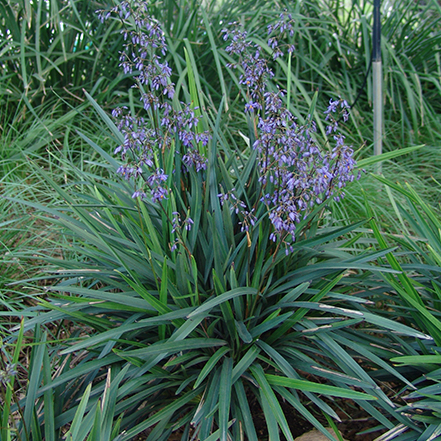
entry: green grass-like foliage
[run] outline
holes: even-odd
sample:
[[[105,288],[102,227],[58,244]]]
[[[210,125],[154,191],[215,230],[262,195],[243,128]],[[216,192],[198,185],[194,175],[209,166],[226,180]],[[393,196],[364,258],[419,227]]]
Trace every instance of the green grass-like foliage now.
[[[17,2],[3,1],[0,8],[1,38],[1,57],[2,83],[0,87],[0,102],[10,108],[8,114],[2,114],[1,124],[7,124],[16,111],[24,106],[22,116],[24,120],[26,111],[38,119],[38,107],[45,103],[53,106],[62,95],[65,102],[78,104],[81,100],[81,90],[84,86],[102,92],[102,99],[109,99],[122,76],[118,76],[116,59],[121,45],[121,38],[113,38],[112,28],[106,28],[98,20],[95,13],[96,5],[89,2],[73,1],[67,3],[57,0],[35,2],[27,0]]]
[[[35,143],[29,130],[21,143],[28,154],[47,146],[48,133],[64,147],[52,156],[56,165],[32,172],[56,191],[52,203],[26,202],[48,224],[65,235],[53,248],[62,250],[63,260],[45,257],[56,268],[40,277],[49,285],[39,299],[20,309],[20,302],[5,301],[8,316],[27,317],[15,336],[4,331],[10,360],[29,372],[26,396],[16,404],[8,381],[2,414],[1,439],[129,440],[142,433],[148,441],[166,440],[177,431],[183,440],[258,440],[255,420],[264,418],[270,440],[293,439],[287,422],[293,417],[282,410],[282,401],[330,438],[323,425],[327,418],[339,419],[336,411],[340,400],[352,400],[378,421],[379,427],[398,434],[407,427],[406,440],[424,433],[434,434],[440,425],[434,420],[412,423],[377,385],[380,372],[413,388],[404,371],[389,364],[398,340],[413,356],[420,353],[402,335],[418,341],[423,353],[433,349],[429,334],[439,343],[437,319],[426,307],[438,306],[438,285],[427,285],[434,302],[418,301],[418,291],[396,261],[382,268],[370,265],[390,257],[390,250],[376,230],[380,250],[366,249],[360,231],[364,221],[337,228],[329,220],[326,205],[319,205],[297,227],[293,250],[286,255],[284,245],[269,239],[273,229],[267,207],[259,202],[261,191],[257,153],[249,148],[256,136],[254,124],[242,111],[247,92],[235,72],[224,68],[231,59],[222,46],[220,21],[243,20],[252,31],[250,36],[268,52],[266,27],[278,17],[255,2],[211,4],[204,12],[185,2],[155,5],[155,15],[162,20],[169,49],[168,61],[175,68],[176,96],[174,110],[181,110],[179,99],[199,104],[202,118],[196,130],[211,130],[212,138],[207,147],[197,146],[208,161],[204,173],[182,172],[182,144],[176,136],[168,149],[158,150],[154,159],[167,175],[168,196],[156,202],[131,197],[142,181],[130,182],[115,174],[120,165],[90,133],[78,135],[79,142],[87,142],[94,155],[88,166],[71,145],[75,112],[66,113],[67,94],[56,108],[64,117],[39,124],[47,93],[67,89],[77,95],[83,86],[93,93],[86,96],[116,147],[124,138],[105,111],[123,75],[116,67],[116,55],[122,44],[117,20],[107,27],[97,19],[87,2],[70,2],[64,9],[55,2],[21,2],[14,10],[8,1],[0,12],[11,33],[4,42],[2,101],[15,111],[2,113],[2,126],[30,121],[15,105],[24,102],[35,118]],[[291,109],[301,120],[309,113],[320,115],[315,88],[322,87],[324,103],[335,92],[345,98],[355,98],[368,61],[370,4],[345,9],[341,2],[297,2],[293,8],[297,52],[289,62],[281,57],[273,65],[276,76],[268,88],[288,87]],[[423,99],[422,84],[428,97],[436,95],[439,81],[428,74],[440,63],[422,53],[438,46],[439,38],[428,34],[437,24],[439,7],[429,2],[424,9],[404,2],[385,20],[387,77],[388,123],[391,147],[403,140],[428,114],[431,125],[436,119],[436,110]],[[372,310],[370,299],[352,294],[370,270],[383,271],[385,286],[395,288],[408,312],[407,327],[384,312]],[[256,225],[242,231],[244,219],[228,202],[222,206],[217,195],[234,190],[237,197],[255,209]],[[154,112],[141,113],[135,91],[119,90],[132,116],[141,114],[151,126],[156,121]],[[34,332],[28,365],[19,358],[20,350],[29,344],[22,332]],[[362,139],[366,129],[355,110],[352,139]],[[174,215],[194,221],[190,230],[173,224]],[[21,200],[10,191],[4,206],[8,208]],[[432,279],[434,268],[426,268],[424,284]],[[15,170],[8,161],[1,164],[8,173]],[[22,408],[18,423],[10,414]],[[4,148],[15,161],[21,155]],[[437,262],[439,252],[436,247],[430,257]],[[58,15],[63,16],[64,28],[60,26]],[[80,158],[78,169],[71,165]]]
[[[202,118],[194,129],[199,133],[210,128],[212,140],[205,146],[202,142],[192,145],[207,162],[202,172],[182,165],[186,146],[177,134],[157,149],[150,160],[163,170],[165,197],[131,197],[143,181],[148,182],[153,172],[144,164],[137,180],[128,180],[116,173],[121,164],[92,140],[80,132],[80,136],[101,156],[99,172],[77,170],[72,186],[60,186],[48,173],[40,172],[65,203],[47,206],[29,201],[28,205],[45,213],[45,221],[64,228],[76,257],[59,261],[47,259],[61,268],[45,277],[54,280],[36,306],[26,310],[27,320],[21,330],[34,332],[26,397],[17,405],[25,409],[18,428],[3,427],[3,435],[25,438],[54,440],[63,435],[70,440],[130,440],[143,431],[148,441],[166,440],[178,430],[182,440],[259,440],[254,421],[263,414],[270,440],[293,439],[281,402],[285,402],[332,440],[322,423],[328,417],[339,420],[335,407],[322,397],[353,400],[379,421],[380,427],[391,429],[398,423],[413,425],[406,417],[393,411],[395,406],[372,378],[371,368],[381,368],[408,385],[408,380],[386,363],[384,352],[372,346],[372,329],[380,328],[386,342],[394,332],[426,340],[426,335],[367,310],[368,300],[351,295],[351,273],[376,269],[368,263],[388,254],[388,249],[372,252],[354,245],[360,236],[353,233],[363,225],[364,221],[341,227],[321,226],[326,205],[318,204],[296,225],[296,242],[285,249],[285,235],[274,235],[269,207],[260,200],[266,188],[272,188],[259,180],[259,159],[257,150],[235,147],[226,132],[225,102],[221,101],[217,109],[195,106],[203,102],[200,77],[189,45],[185,57],[186,76],[179,81]],[[100,105],[87,93],[88,99],[118,143],[124,143],[124,137]],[[254,212],[255,220],[250,221],[231,199],[222,205],[218,194],[232,193]],[[257,133],[250,118],[248,128],[244,125],[242,138],[251,145]],[[147,128],[158,123],[157,109],[150,107],[144,114]],[[66,323],[66,341],[54,323]],[[126,154],[135,164],[137,152],[133,149]],[[178,112],[182,105],[174,98],[173,107]],[[366,360],[364,367],[354,360],[361,356]]]
[[[424,201],[408,183],[401,184],[377,175],[376,179],[382,183],[394,200],[399,196],[404,198],[405,204],[396,204],[396,217],[400,222],[402,235],[382,235],[375,221],[371,220],[371,226],[380,248],[384,249],[396,245],[400,247],[399,256],[390,253],[386,256],[388,264],[400,272],[396,274],[383,274],[383,283],[374,282],[378,301],[389,309],[390,318],[399,316],[402,322],[432,336],[434,340],[416,341],[404,341],[399,338],[393,347],[397,352],[391,360],[399,371],[412,380],[412,384],[402,389],[399,393],[406,404],[397,410],[406,413],[419,425],[416,431],[408,427],[398,426],[389,432],[390,439],[423,441],[437,438],[441,432],[441,423],[439,410],[440,396],[440,359],[439,350],[441,342],[440,304],[441,294],[440,271],[441,263],[441,242],[440,238],[441,224],[438,212]],[[439,192],[439,183],[433,185]]]
[[[263,215],[258,227],[247,234],[238,228],[236,215],[228,206],[220,207],[216,186],[248,175],[244,188],[249,198],[255,197],[251,182],[256,167],[252,163],[234,178],[226,169],[223,158],[214,147],[208,159],[214,183],[198,182],[200,176],[193,171],[185,182],[177,173],[170,175],[170,197],[159,204],[132,198],[133,186],[112,173],[110,180],[77,171],[82,192],[66,191],[46,176],[67,204],[61,207],[32,206],[46,212],[74,238],[73,247],[84,260],[51,261],[64,268],[51,275],[63,281],[48,288],[49,299],[40,299],[39,314],[25,323],[25,330],[36,329],[30,369],[30,380],[22,423],[38,433],[44,425],[45,439],[57,439],[64,425],[71,423],[67,439],[131,439],[148,428],[150,440],[167,439],[173,431],[182,430],[182,439],[191,439],[195,432],[200,439],[238,439],[245,434],[248,439],[258,439],[253,420],[263,412],[271,438],[279,439],[279,430],[289,439],[293,439],[279,401],[283,399],[325,434],[317,415],[323,413],[339,420],[334,408],[322,399],[322,395],[354,400],[387,427],[394,427],[382,413],[393,415],[393,405],[367,372],[353,360],[353,351],[363,355],[374,366],[381,366],[403,381],[404,377],[385,364],[370,345],[369,324],[380,327],[386,335],[391,331],[424,338],[423,334],[369,312],[364,305],[369,301],[345,294],[344,276],[347,269],[361,270],[369,268],[368,262],[388,252],[368,254],[351,248],[353,240],[344,237],[362,223],[336,229],[317,230],[319,217],[313,215],[299,227],[302,233],[289,256],[268,238],[272,227],[267,215]],[[168,216],[177,211],[191,213],[195,223],[190,231],[182,230],[177,251],[169,250],[175,239]],[[70,340],[61,342],[59,331],[41,331],[47,324],[65,320]],[[94,146],[116,171],[118,164],[95,144]],[[43,405],[44,413],[33,414],[34,399]],[[230,160],[232,169],[241,170],[235,158]],[[314,403],[315,410],[305,406],[305,399]],[[58,365],[56,375],[48,374]]]

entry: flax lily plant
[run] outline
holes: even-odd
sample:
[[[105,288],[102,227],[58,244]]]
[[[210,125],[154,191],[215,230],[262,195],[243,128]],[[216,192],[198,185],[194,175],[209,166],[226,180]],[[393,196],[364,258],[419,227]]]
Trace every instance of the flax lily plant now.
[[[99,174],[77,170],[77,180],[63,187],[42,172],[66,203],[61,206],[31,205],[72,237],[73,258],[51,261],[57,268],[43,276],[53,282],[25,320],[23,331],[34,331],[31,388],[18,406],[24,408],[23,420],[16,431],[24,439],[32,431],[32,439],[56,440],[62,435],[71,440],[129,440],[143,432],[149,441],[167,440],[175,432],[184,440],[259,440],[255,420],[262,414],[270,440],[293,439],[283,401],[330,439],[337,439],[322,426],[326,420],[340,421],[336,410],[340,399],[351,400],[378,421],[379,428],[392,429],[398,423],[412,425],[375,381],[372,372],[380,369],[412,388],[411,383],[387,362],[392,354],[373,345],[375,332],[382,332],[384,347],[397,334],[425,340],[428,335],[370,311],[370,299],[355,296],[352,277],[366,270],[395,274],[398,270],[371,265],[391,250],[368,251],[357,244],[364,221],[335,228],[327,214],[330,201],[339,202],[344,196],[343,190],[357,175],[352,149],[338,131],[337,118],[347,116],[345,100],[332,100],[323,120],[330,142],[320,145],[312,116],[299,124],[286,106],[291,93],[270,85],[273,77],[270,62],[238,23],[221,34],[230,42],[223,55],[229,59],[233,86],[241,87],[244,129],[232,139],[225,130],[233,103],[225,96],[217,108],[209,107],[209,96],[204,95],[190,44],[184,52],[186,75],[175,81],[167,56],[167,39],[159,21],[152,17],[145,2],[122,2],[113,9],[99,12],[101,20],[118,20],[126,46],[120,56],[120,68],[135,79],[130,96],[140,98],[113,111],[113,120],[86,91],[86,96],[115,140],[113,156],[82,133],[78,134],[102,157]],[[292,16],[283,13],[268,31],[273,60],[291,53]],[[314,101],[308,113],[315,113]]]

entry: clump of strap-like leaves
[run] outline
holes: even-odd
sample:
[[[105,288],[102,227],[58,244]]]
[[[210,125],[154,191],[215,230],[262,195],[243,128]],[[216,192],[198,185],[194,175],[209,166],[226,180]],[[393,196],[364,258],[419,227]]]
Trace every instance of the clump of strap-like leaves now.
[[[121,23],[126,45],[120,59],[122,71],[133,74],[140,105],[114,110],[115,124],[105,115],[103,119],[116,138],[117,160],[91,141],[90,145],[106,160],[105,169],[114,169],[113,179],[95,179],[92,174],[77,171],[83,193],[74,195],[55,185],[69,207],[48,208],[54,223],[60,223],[74,235],[76,250],[83,258],[55,262],[64,268],[53,275],[62,279],[37,305],[24,330],[37,328],[32,363],[44,372],[29,399],[39,411],[34,415],[29,405],[25,418],[44,428],[46,439],[98,440],[132,440],[142,432],[148,441],[164,441],[178,435],[183,440],[261,440],[254,421],[264,415],[269,439],[278,441],[281,433],[290,441],[294,439],[282,402],[330,437],[322,422],[328,419],[340,420],[332,400],[352,399],[388,429],[407,418],[394,412],[394,404],[379,387],[371,374],[381,368],[402,382],[407,380],[384,361],[396,332],[424,339],[423,335],[399,323],[381,318],[368,310],[370,301],[352,294],[352,278],[388,250],[375,253],[353,246],[358,237],[349,234],[364,222],[337,228],[328,222],[326,230],[319,228],[325,200],[341,196],[340,189],[353,177],[352,151],[336,131],[334,114],[347,108],[344,100],[331,101],[328,111],[329,133],[336,137],[333,147],[322,149],[315,138],[312,120],[300,126],[287,108],[283,91],[270,90],[271,70],[259,47],[252,46],[243,29],[235,27],[223,34],[232,40],[223,55],[238,55],[239,85],[248,99],[244,109],[254,124],[244,127],[253,143],[249,148],[235,148],[227,119],[222,116],[223,103],[208,112],[201,104],[204,94],[196,87],[197,67],[189,53],[186,62],[187,78],[181,78],[192,104],[182,104],[167,58],[166,37],[158,21],[151,16],[146,2],[122,2],[110,12],[101,12],[104,21],[112,16]],[[283,55],[283,33],[290,33],[290,17],[284,14],[270,27],[269,43],[276,59]],[[53,320],[75,324],[70,339],[50,338],[39,330]],[[382,330],[382,347],[373,344],[372,326]],[[50,376],[50,363],[61,367]],[[57,395],[57,407],[51,406],[54,390]],[[89,97],[99,114],[105,112]],[[44,424],[53,415],[55,424]],[[355,361],[364,358],[364,367]]]

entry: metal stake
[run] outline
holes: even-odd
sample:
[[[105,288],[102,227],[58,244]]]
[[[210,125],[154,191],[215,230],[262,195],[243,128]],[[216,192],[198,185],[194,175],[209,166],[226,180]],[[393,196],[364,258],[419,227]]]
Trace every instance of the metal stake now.
[[[373,105],[374,127],[374,155],[380,155],[382,152],[382,132],[383,116],[382,103],[383,99],[382,92],[382,72],[381,49],[381,31],[380,8],[380,0],[374,0],[374,13],[373,36],[373,58],[372,62],[373,74]],[[381,173],[381,163],[378,163],[376,169],[376,173]]]

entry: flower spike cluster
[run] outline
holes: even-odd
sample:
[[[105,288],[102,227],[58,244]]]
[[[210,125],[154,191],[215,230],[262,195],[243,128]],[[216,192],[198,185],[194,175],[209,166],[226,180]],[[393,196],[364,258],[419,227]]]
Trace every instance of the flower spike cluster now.
[[[272,51],[271,59],[265,58],[263,49],[260,45],[252,43],[242,25],[237,22],[222,30],[223,40],[228,41],[227,52],[239,60],[227,67],[240,70],[239,83],[245,87],[247,96],[244,111],[254,118],[257,135],[253,147],[258,153],[258,169],[261,188],[260,202],[266,205],[268,215],[274,229],[269,239],[284,243],[288,253],[296,237],[297,226],[318,205],[331,198],[339,201],[344,195],[343,188],[354,179],[355,162],[352,148],[346,145],[344,136],[338,131],[338,117],[348,120],[348,103],[342,99],[331,100],[326,111],[326,135],[330,137],[328,149],[323,149],[317,141],[315,122],[309,116],[304,124],[299,124],[286,104],[286,90],[268,88],[268,81],[275,76],[270,65],[286,52],[293,54],[295,46],[286,42],[294,37],[294,21],[289,13],[281,13],[276,23],[269,25],[267,45]],[[155,203],[169,197],[168,175],[163,169],[162,152],[174,149],[180,157],[184,173],[192,169],[199,173],[207,168],[207,159],[200,153],[210,140],[210,134],[199,131],[200,111],[182,102],[179,110],[170,103],[176,93],[171,78],[172,72],[164,58],[167,52],[166,38],[159,23],[149,13],[146,2],[137,0],[124,0],[108,12],[99,12],[103,22],[113,14],[121,20],[125,45],[120,57],[120,65],[124,72],[133,75],[147,118],[130,115],[127,108],[116,108],[113,113],[125,141],[114,150],[120,154],[124,162],[117,171],[126,178],[144,183],[133,193],[133,197],[150,198]],[[223,204],[227,202],[242,219],[240,231],[248,233],[256,224],[255,207],[249,208],[231,192],[219,195]],[[177,214],[172,230],[177,233],[182,222]],[[192,220],[184,221],[186,230],[190,228]]]
[[[200,132],[197,127],[201,117],[195,114],[195,108],[181,102],[181,110],[174,109],[168,100],[172,100],[175,93],[174,85],[171,80],[172,70],[163,58],[167,52],[165,35],[158,21],[149,14],[147,2],[135,0],[124,0],[109,11],[96,11],[103,22],[115,14],[122,22],[122,33],[125,41],[124,48],[120,55],[120,66],[126,74],[131,73],[136,82],[134,86],[140,93],[140,100],[150,118],[144,118],[130,115],[125,107],[116,109],[111,113],[117,121],[117,126],[124,137],[124,142],[115,149],[115,154],[119,153],[125,163],[119,167],[118,172],[127,179],[133,179],[138,183],[142,181],[141,187],[133,193],[132,197],[146,198],[150,196],[154,202],[167,198],[169,190],[167,186],[168,176],[159,165],[158,157],[159,152],[172,148],[172,142],[182,146],[182,151],[176,148],[178,154],[182,154],[182,163],[186,171],[194,168],[198,173],[206,168],[207,160],[201,155],[198,145],[207,146],[210,136],[208,132]]]
[[[323,151],[316,139],[316,124],[309,116],[305,124],[300,126],[284,102],[285,91],[281,90],[274,91],[268,90],[267,79],[273,76],[268,61],[261,57],[262,49],[247,40],[247,34],[238,23],[232,23],[229,29],[222,30],[225,40],[232,40],[226,51],[239,57],[239,63],[229,67],[234,68],[241,67],[240,83],[247,86],[249,100],[245,105],[245,112],[254,112],[257,124],[258,134],[253,147],[259,154],[259,178],[262,188],[261,202],[266,204],[274,230],[269,239],[275,241],[280,240],[285,244],[287,253],[291,252],[298,223],[304,219],[313,208],[331,197],[337,201],[344,197],[344,193],[341,189],[349,182],[354,180],[353,172],[356,165],[352,148],[346,145],[344,136],[338,132],[338,123],[334,115],[337,111],[341,111],[344,121],[348,118],[348,103],[342,99],[331,101],[325,114],[328,122],[327,135],[333,134],[333,147]],[[293,36],[293,21],[290,15],[282,13],[277,23],[268,27],[269,38],[268,44],[273,50],[273,59],[283,56],[283,46],[278,40],[286,33]],[[288,44],[288,52],[293,52],[294,46]],[[221,195],[224,201],[226,195]]]

